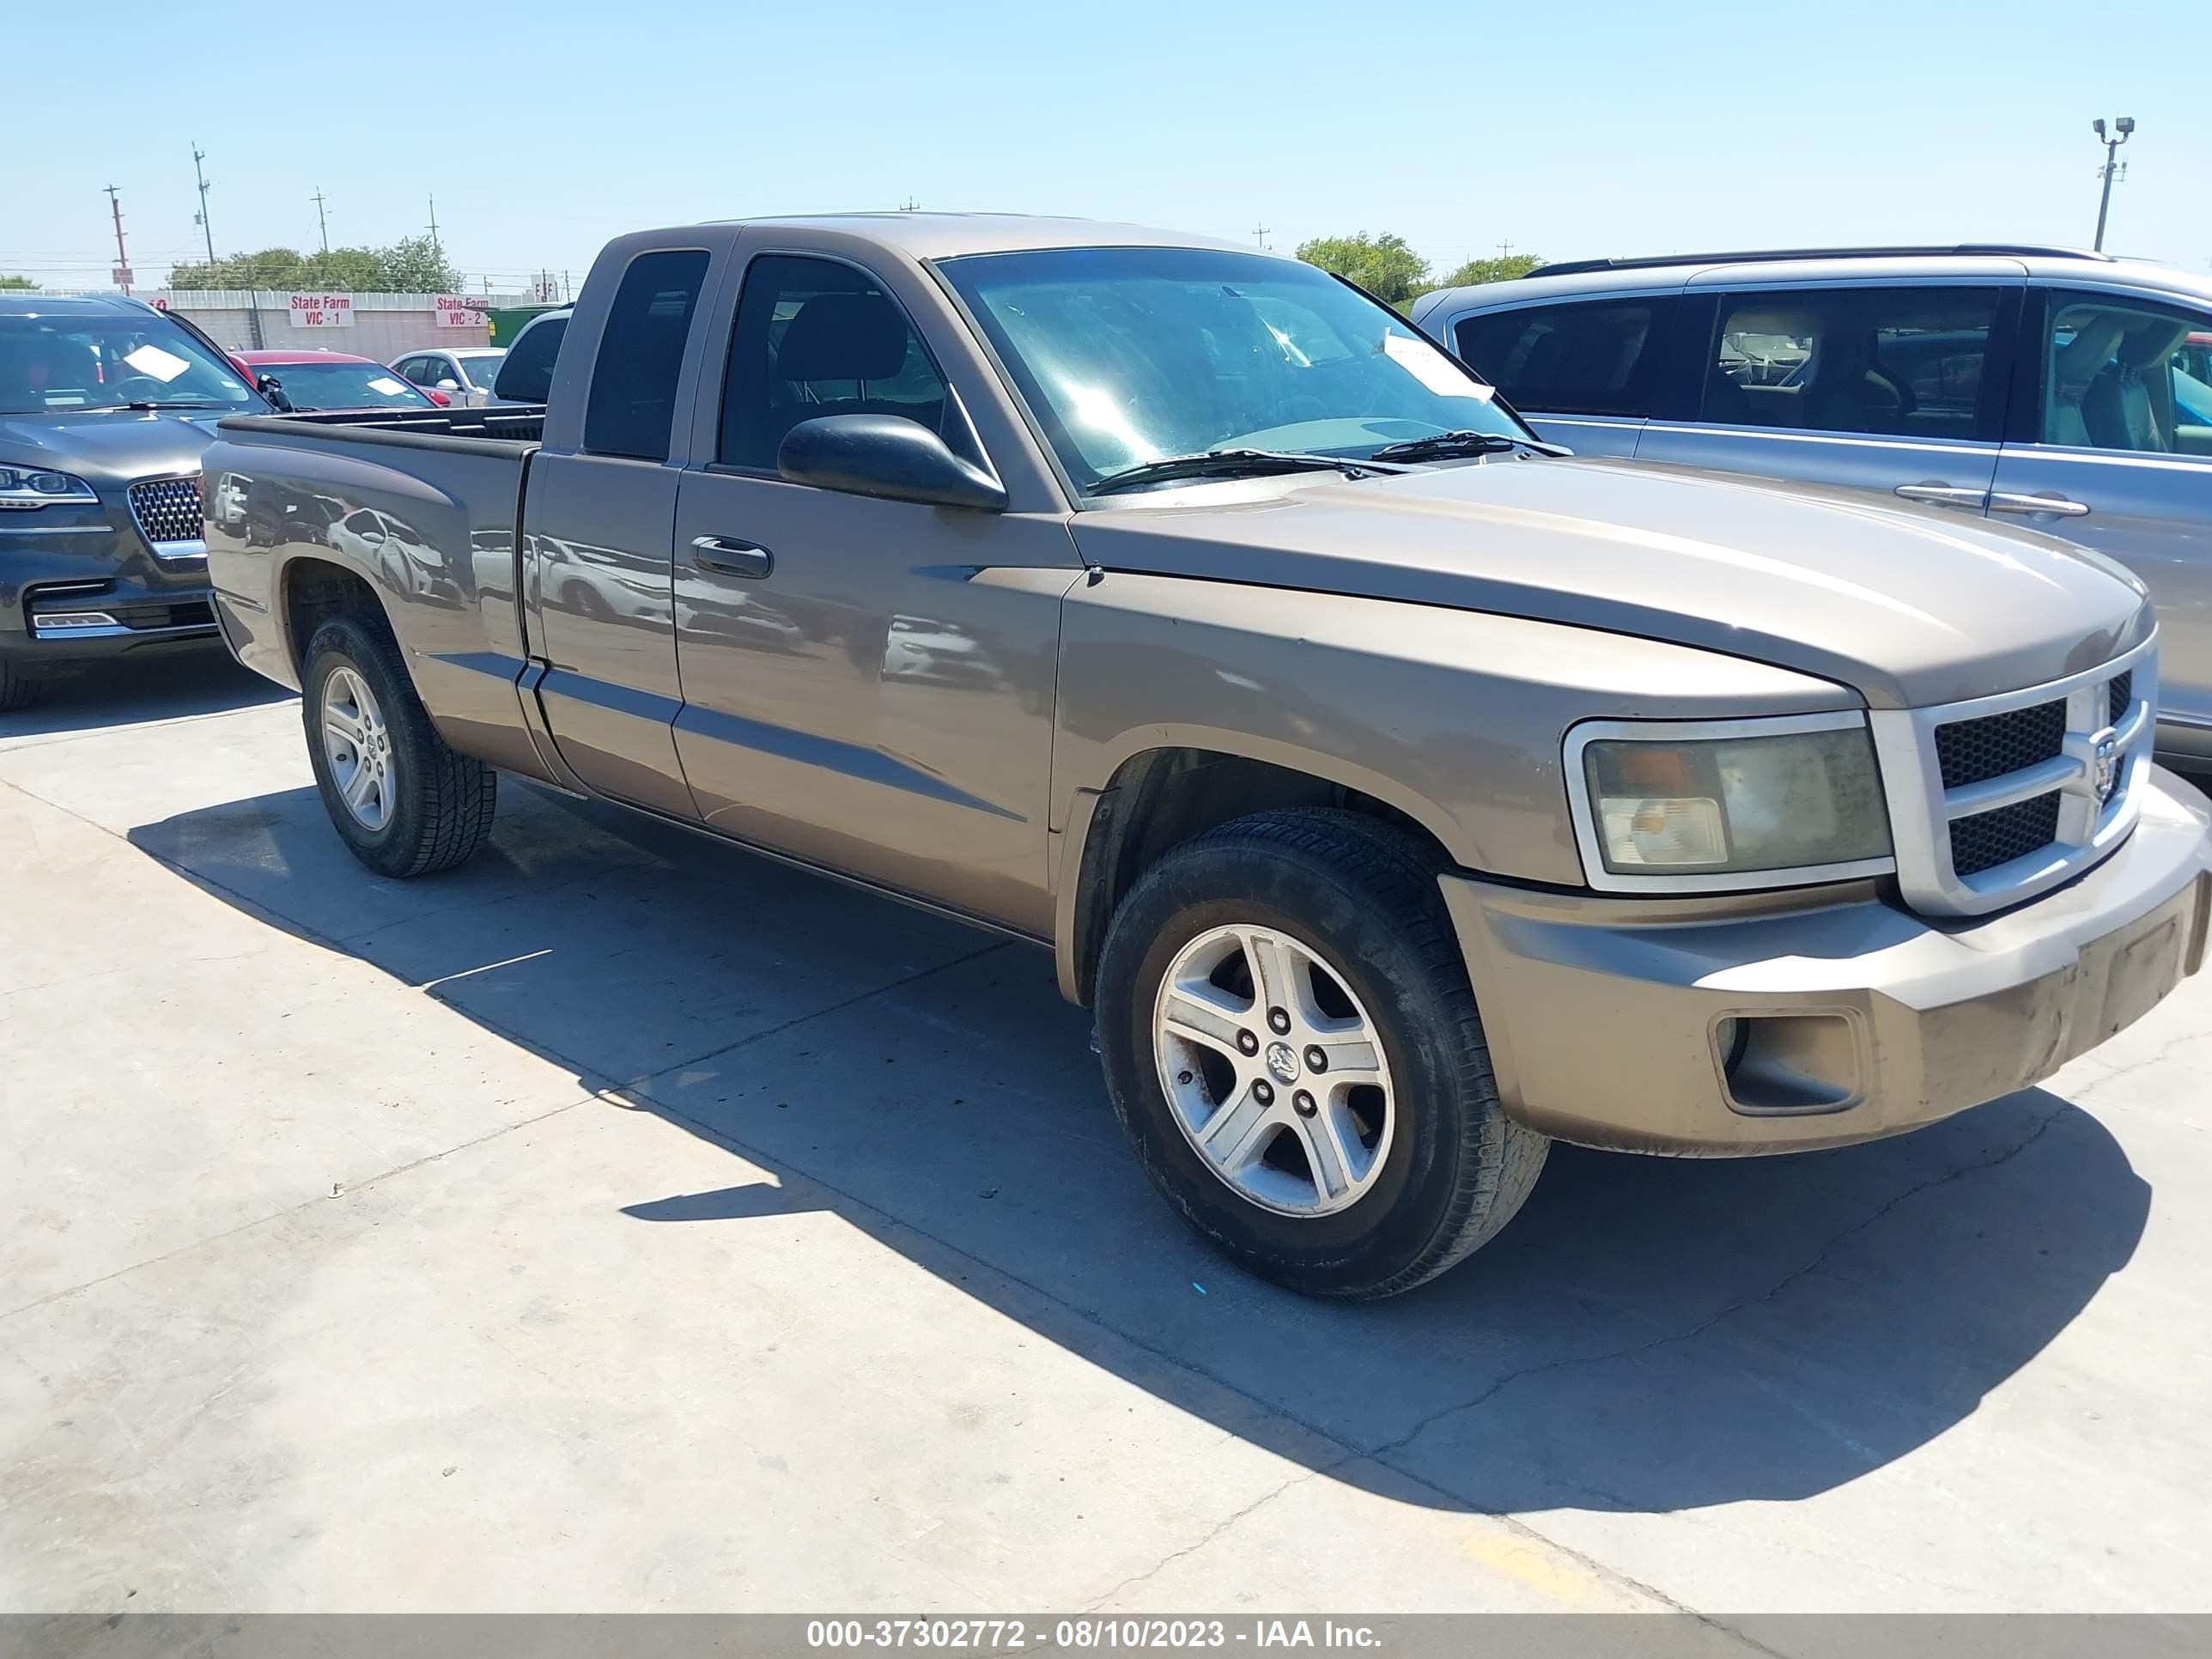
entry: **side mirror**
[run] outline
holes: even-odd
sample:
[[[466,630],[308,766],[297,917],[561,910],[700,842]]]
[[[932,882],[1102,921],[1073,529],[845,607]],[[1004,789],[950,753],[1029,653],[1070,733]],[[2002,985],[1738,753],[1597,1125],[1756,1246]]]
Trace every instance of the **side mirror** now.
[[[459,392],[461,388],[459,381],[448,375],[436,382],[436,389],[448,392]]]
[[[273,375],[264,374],[258,377],[255,382],[256,389],[270,399],[280,412],[295,412],[293,405],[285,395],[280,380]]]
[[[938,434],[915,421],[893,415],[859,414],[825,416],[802,422],[784,436],[777,454],[778,474],[786,481],[863,495],[991,512],[1006,509],[1006,490],[987,472],[954,454]]]

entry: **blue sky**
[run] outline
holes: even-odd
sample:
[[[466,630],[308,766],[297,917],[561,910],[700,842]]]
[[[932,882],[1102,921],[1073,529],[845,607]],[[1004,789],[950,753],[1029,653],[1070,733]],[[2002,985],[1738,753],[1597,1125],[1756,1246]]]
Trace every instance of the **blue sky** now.
[[[513,6],[136,4],[100,7],[101,40],[191,41],[196,61],[150,45],[141,61],[215,75],[195,96],[117,94],[98,119],[81,76],[11,76],[17,184],[0,227],[0,267],[57,283],[101,283],[112,255],[105,185],[119,185],[141,283],[196,247],[191,143],[206,149],[217,250],[316,245],[314,191],[329,197],[332,242],[384,242],[422,228],[433,191],[445,243],[465,273],[514,278],[543,265],[582,276],[600,241],[616,231],[700,218],[901,204],[1077,213],[1243,237],[1264,224],[1274,246],[1339,230],[1397,230],[1442,268],[1506,242],[1553,257],[1769,245],[2010,239],[2088,244],[2097,207],[2093,116],[2136,116],[2107,247],[2212,270],[2212,44],[2199,3],[1789,3],[1573,4],[1116,3],[592,4],[544,0]]]

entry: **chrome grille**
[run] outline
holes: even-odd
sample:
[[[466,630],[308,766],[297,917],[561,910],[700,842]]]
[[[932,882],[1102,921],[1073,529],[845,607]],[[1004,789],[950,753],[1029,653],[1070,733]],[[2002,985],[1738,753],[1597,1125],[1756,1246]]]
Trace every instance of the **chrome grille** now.
[[[131,485],[129,494],[132,514],[146,539],[160,551],[177,552],[176,544],[192,543],[194,550],[204,550],[202,501],[199,477],[196,476],[143,481]]]
[[[1961,878],[1976,875],[2040,850],[2056,840],[2061,799],[2055,792],[2009,805],[1954,821],[1948,830],[1954,872]]]
[[[2066,726],[2066,700],[2059,699],[2020,709],[1974,720],[1947,723],[1936,728],[1936,738],[1942,777],[1947,789],[1982,782],[2053,758],[2062,754]]]
[[[1978,915],[2023,901],[2078,874],[2117,846],[2134,823],[2136,783],[2152,755],[2157,663],[2148,642],[2098,669],[1999,696],[1930,708],[1869,711],[1889,811],[1899,888],[1908,903],[1933,915]]]

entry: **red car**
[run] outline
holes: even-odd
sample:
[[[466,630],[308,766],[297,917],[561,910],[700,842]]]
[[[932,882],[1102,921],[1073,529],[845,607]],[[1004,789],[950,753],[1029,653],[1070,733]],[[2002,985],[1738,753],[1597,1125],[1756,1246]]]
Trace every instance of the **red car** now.
[[[432,397],[401,379],[384,364],[371,358],[333,351],[265,349],[234,352],[231,357],[252,377],[258,388],[270,393],[272,385],[281,395],[271,398],[295,411],[337,409],[424,408],[435,406]]]

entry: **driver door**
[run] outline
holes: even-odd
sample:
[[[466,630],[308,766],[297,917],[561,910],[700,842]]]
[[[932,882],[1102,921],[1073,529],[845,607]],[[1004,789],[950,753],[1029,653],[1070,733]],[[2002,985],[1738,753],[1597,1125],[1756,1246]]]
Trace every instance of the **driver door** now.
[[[675,511],[674,556],[678,663],[685,701],[674,725],[677,749],[702,819],[732,836],[1032,933],[1048,931],[1047,813],[1060,599],[1079,572],[1063,515],[941,507],[787,483],[775,471],[780,441],[799,422],[832,414],[886,414],[921,422],[988,469],[962,405],[895,286],[856,264],[754,243],[726,342],[708,349],[726,368],[711,434],[694,445],[713,459],[684,471]]]

